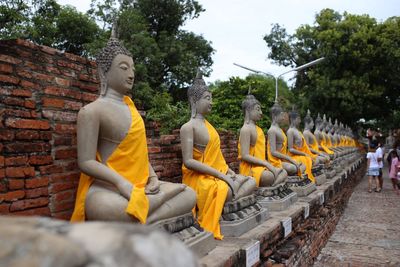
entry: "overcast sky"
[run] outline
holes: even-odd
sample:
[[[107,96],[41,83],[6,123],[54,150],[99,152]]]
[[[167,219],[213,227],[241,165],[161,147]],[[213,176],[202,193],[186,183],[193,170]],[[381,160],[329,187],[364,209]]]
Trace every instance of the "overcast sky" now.
[[[205,79],[206,81],[225,80],[232,76],[245,77],[250,73],[233,65],[234,62],[277,75],[289,70],[273,64],[267,57],[269,51],[263,38],[265,34],[270,33],[271,25],[277,23],[284,26],[291,35],[301,24],[312,24],[316,15],[321,9],[330,8],[342,13],[346,11],[353,14],[367,14],[381,22],[392,16],[400,16],[400,0],[394,0],[276,0],[270,1],[264,0],[198,0],[205,10],[197,19],[190,21],[183,28],[202,35],[205,39],[212,42],[212,46],[216,51],[213,56],[213,71],[210,77]],[[84,12],[89,9],[91,0],[57,0],[61,4],[69,4],[76,7],[80,11]],[[287,80],[294,76],[289,74],[283,77]]]

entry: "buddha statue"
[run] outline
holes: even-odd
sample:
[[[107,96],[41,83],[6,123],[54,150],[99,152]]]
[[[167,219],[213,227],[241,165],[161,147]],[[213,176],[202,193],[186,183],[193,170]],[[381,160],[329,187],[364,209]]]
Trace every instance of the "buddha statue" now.
[[[262,117],[261,103],[252,95],[247,95],[245,100],[242,103],[242,108],[244,115],[244,123],[240,131],[240,134],[238,148],[239,158],[241,162],[240,165],[240,174],[253,177],[255,180],[258,187],[269,187],[278,185],[285,182],[287,178],[287,173],[284,169],[274,166],[266,160],[265,141],[265,136],[263,130],[256,124]]]
[[[302,177],[307,167],[302,163],[297,161],[291,157],[287,153],[287,139],[286,135],[280,127],[280,125],[284,119],[284,114],[283,110],[279,104],[275,102],[271,109],[271,113],[272,121],[271,125],[267,133],[268,135],[267,150],[268,160],[272,165],[276,167],[285,169],[289,176],[297,176]]]
[[[223,239],[223,233],[221,233],[220,220],[224,209],[224,205],[228,202],[237,201],[247,196],[253,196],[253,192],[256,187],[256,181],[252,178],[237,174],[229,168],[222,154],[220,147],[220,139],[218,134],[214,127],[206,120],[206,115],[211,112],[212,104],[212,94],[203,79],[201,73],[198,73],[192,85],[188,90],[188,97],[191,109],[191,119],[181,127],[180,134],[183,162],[182,170],[183,174],[183,183],[189,186],[195,190],[197,194],[197,198],[196,213],[200,226],[214,234],[214,238],[219,239]]]
[[[312,132],[312,130],[314,127],[314,123],[312,118],[310,114],[310,110],[308,110],[306,115],[304,119],[304,128],[303,133],[305,140],[308,145],[310,151],[315,154],[317,155],[318,162],[321,163],[327,164],[329,161],[329,155],[319,149],[318,141],[317,140],[315,136]]]
[[[300,117],[297,111],[293,108],[289,114],[290,126],[286,133],[288,142],[288,155],[293,159],[300,163],[304,164],[306,168],[305,171],[311,181],[315,183],[315,179],[312,172],[313,164],[315,165],[317,164],[316,160],[317,156],[310,151],[304,137],[301,132],[297,128],[301,121]]]
[[[321,118],[319,113],[318,113],[315,123],[316,128],[315,129],[314,134],[318,142],[319,148],[322,152],[323,151],[329,155],[332,160],[334,157],[334,152],[328,148],[327,143],[327,139],[326,135],[324,131],[325,127],[325,123],[324,122]]]
[[[75,206],[71,221],[97,220],[110,221],[139,222],[143,224],[154,224],[160,221],[191,213],[196,201],[196,194],[190,187],[180,184],[159,181],[157,176],[149,161],[146,136],[144,123],[133,102],[127,95],[133,86],[135,70],[131,53],[117,40],[114,28],[112,36],[96,58],[101,85],[100,96],[93,102],[81,108],[78,115],[77,130],[78,165],[82,172],[80,179]]]

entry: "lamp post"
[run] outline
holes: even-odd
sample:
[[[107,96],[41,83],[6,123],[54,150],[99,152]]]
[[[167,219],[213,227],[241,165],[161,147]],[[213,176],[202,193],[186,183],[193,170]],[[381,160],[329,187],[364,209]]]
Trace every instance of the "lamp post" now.
[[[277,102],[278,98],[278,81],[280,77],[290,72],[295,71],[299,71],[309,67],[317,64],[321,62],[326,58],[322,57],[315,60],[302,65],[293,69],[287,71],[276,76],[268,72],[265,72],[253,69],[236,63],[233,63],[234,65],[250,71],[259,74],[261,74],[273,77],[275,80],[275,102]]]

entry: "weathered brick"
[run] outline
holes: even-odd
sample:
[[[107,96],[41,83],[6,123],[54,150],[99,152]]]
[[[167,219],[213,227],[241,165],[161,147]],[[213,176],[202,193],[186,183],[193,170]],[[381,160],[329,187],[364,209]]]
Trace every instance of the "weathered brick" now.
[[[36,107],[36,102],[33,100],[25,100],[24,105],[24,107],[28,108],[33,109]]]
[[[89,102],[91,102],[97,99],[98,97],[98,95],[96,94],[87,93],[83,93],[81,94],[82,100]]]
[[[34,89],[34,90],[38,90],[40,87],[39,85],[30,81],[22,80],[21,79],[20,86],[21,86],[25,88]]]
[[[64,100],[55,98],[49,98],[43,97],[45,98],[42,98],[44,108],[45,107],[50,107],[63,108],[64,106]]]
[[[65,108],[69,110],[72,110],[79,111],[83,105],[81,102],[70,101],[66,100],[65,103]]]
[[[32,42],[27,40],[21,39],[16,39],[16,41],[15,41],[17,45],[23,46],[33,49],[37,48],[36,47],[36,45]]]
[[[10,191],[6,193],[0,194],[0,204],[3,201],[13,201],[24,198],[25,194],[25,191],[21,190],[17,190],[19,191]]]
[[[5,164],[5,160],[4,156],[0,156],[0,167],[3,167]]]
[[[46,186],[49,184],[49,178],[47,177],[39,177],[41,178],[37,178],[29,179],[25,180],[25,187],[28,188],[36,188]]]
[[[76,124],[68,124],[56,123],[55,126],[55,132],[59,134],[75,134],[76,132]]]
[[[0,129],[0,140],[3,141],[12,141],[14,138],[14,132],[10,130]]]
[[[59,136],[54,138],[54,146],[71,146],[76,144],[76,137],[74,136]]]
[[[55,218],[56,219],[69,221],[71,217],[72,213],[72,209],[69,209],[69,210],[58,212],[56,212],[52,213],[52,218]]]
[[[6,176],[9,177],[14,177],[18,178],[25,177],[33,177],[35,174],[34,168],[32,167],[7,167],[6,170]]]
[[[73,63],[63,60],[58,60],[57,63],[58,66],[65,67],[79,71],[81,71],[83,68],[83,66],[78,64]]]
[[[68,148],[66,149],[60,149],[55,152],[55,159],[65,159],[76,158],[77,156],[77,152],[76,148]]]
[[[11,157],[6,157],[5,160],[5,165],[8,166],[17,166],[26,165],[28,160],[27,156],[13,156]]]
[[[53,120],[57,121],[70,122],[76,122],[77,120],[77,113],[68,112],[49,110],[43,110],[42,113],[43,117]]]
[[[65,182],[51,183],[49,187],[49,191],[52,195],[53,194],[70,189],[72,189],[76,188],[76,184],[72,181],[67,181]]]
[[[3,112],[7,115],[14,117],[31,118],[32,118],[32,113],[28,111],[24,110],[16,109],[7,109]]]
[[[44,165],[51,164],[53,161],[53,159],[51,155],[31,155],[29,158],[29,164],[32,165]]]
[[[46,186],[47,187],[43,187],[27,190],[25,190],[25,198],[27,199],[31,198],[35,198],[43,196],[49,196],[48,187]]]
[[[23,179],[8,179],[8,188],[11,190],[22,189],[24,187],[24,183],[25,183]]]
[[[4,178],[5,176],[5,169],[4,168],[0,168],[0,178]],[[0,181],[0,192],[1,190],[1,185],[2,187],[1,179]]]
[[[8,214],[9,212],[10,204],[0,204],[0,215]]]
[[[67,191],[62,191],[55,194],[51,197],[53,203],[54,202],[58,202],[73,201],[75,198],[76,191],[74,190],[69,190]]]
[[[39,45],[39,49],[45,53],[52,55],[55,55],[56,54],[58,50],[57,49],[46,46],[41,45],[40,47]]]
[[[12,91],[12,95],[15,96],[28,97],[32,97],[32,92],[28,90],[20,89],[15,89],[13,90]]]
[[[52,140],[53,136],[52,132],[48,131],[40,131],[40,139],[43,140]]]
[[[42,198],[30,199],[20,200],[12,203],[10,207],[10,212],[24,210],[26,209],[40,207],[48,205],[49,201],[50,200],[46,197],[40,197]]]
[[[0,74],[0,81],[1,83],[18,84],[20,80],[19,78],[18,80],[18,78],[7,75]]]
[[[7,118],[5,122],[6,126],[13,128],[28,129],[43,129],[45,130],[50,128],[50,125],[48,121],[36,120],[25,119],[13,118]]]
[[[33,76],[31,72],[23,69],[18,69],[17,71],[17,75],[20,77],[30,79],[32,79]]]
[[[8,55],[0,54],[0,61],[1,61],[9,63],[16,65],[18,65],[23,61],[17,58],[12,57]]]
[[[36,208],[10,213],[10,215],[23,216],[45,216],[49,217],[51,215],[49,207],[43,207],[41,208]]]
[[[45,81],[49,83],[52,82],[53,78],[52,76],[45,74],[36,72],[32,72],[33,78],[37,80],[42,81],[42,82]]]
[[[74,182],[74,183],[79,181],[80,176],[80,172],[73,172],[69,173],[63,173],[53,174],[49,176],[49,177],[51,184],[56,183]]]
[[[80,100],[82,97],[81,93],[79,91],[63,88],[52,86],[48,86],[44,89],[44,93],[50,95],[60,96],[72,98]]]
[[[50,209],[52,212],[53,213],[62,211],[71,210],[74,208],[75,202],[74,200],[65,201],[61,202],[53,201],[53,199],[50,203]]]
[[[59,69],[55,67],[51,66],[46,66],[46,68],[45,68],[47,72],[58,75],[61,73]]]
[[[56,165],[53,164],[53,165],[40,166],[39,169],[41,174],[47,174],[62,173],[63,171],[63,170],[62,166]]]
[[[54,79],[57,85],[58,85],[66,87],[70,86],[70,80],[65,79],[57,77],[54,78]]]
[[[21,140],[35,140],[40,138],[40,135],[38,131],[30,130],[21,130],[23,131],[18,131],[16,134],[16,139]]]
[[[12,144],[7,144],[4,146],[4,150],[8,153],[18,153],[22,152],[26,153],[33,152],[46,152],[51,150],[51,145],[47,143],[10,143]]]
[[[0,72],[7,73],[12,73],[13,71],[13,69],[12,65],[6,64],[4,64],[0,63]]]
[[[3,99],[3,103],[7,105],[14,106],[23,106],[24,104],[24,99],[22,98],[10,97],[6,97]],[[1,76],[0,78],[1,80]]]

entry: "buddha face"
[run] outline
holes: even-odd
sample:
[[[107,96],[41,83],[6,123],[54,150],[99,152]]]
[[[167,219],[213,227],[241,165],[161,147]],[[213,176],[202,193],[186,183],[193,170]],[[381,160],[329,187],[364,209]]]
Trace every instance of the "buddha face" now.
[[[248,110],[249,114],[249,119],[255,121],[259,121],[262,117],[262,113],[261,106],[259,104],[255,104],[251,109],[249,112]]]
[[[196,113],[205,115],[210,113],[212,108],[212,95],[210,91],[205,91],[202,95],[200,99],[195,103]]]
[[[111,66],[109,70],[106,74],[107,83],[108,87],[113,89],[119,93],[124,94],[129,91],[132,87],[134,82],[134,65],[132,57],[122,54],[118,54],[113,60]]]

